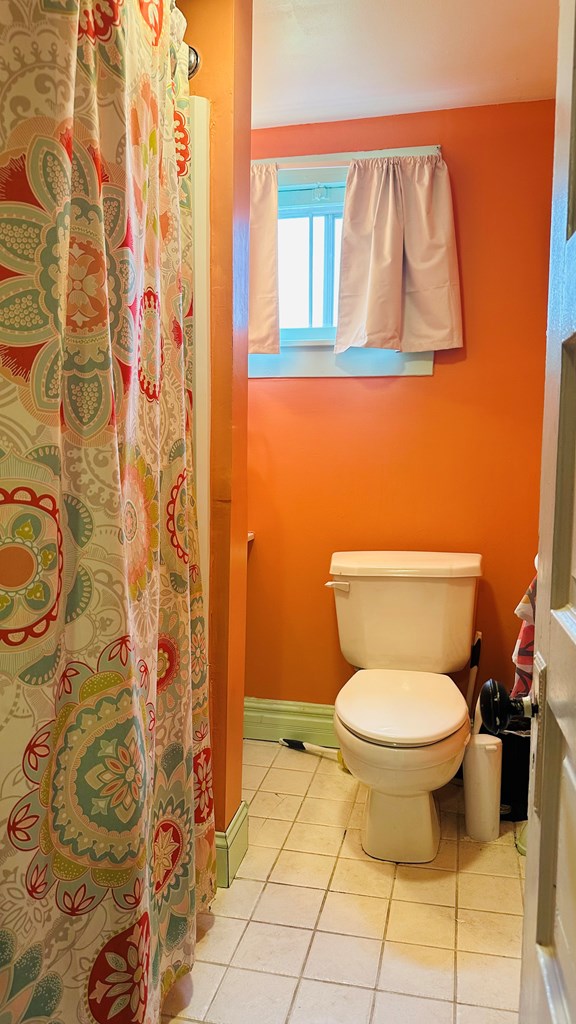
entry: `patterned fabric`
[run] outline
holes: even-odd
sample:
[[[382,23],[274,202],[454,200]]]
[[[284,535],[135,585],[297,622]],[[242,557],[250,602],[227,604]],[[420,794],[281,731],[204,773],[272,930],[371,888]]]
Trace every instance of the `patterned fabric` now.
[[[9,0],[2,12],[0,74],[0,751],[0,1024],[157,1024],[163,993],[193,962],[196,910],[206,909],[215,889],[215,856],[206,654],[199,569],[192,447],[192,241],[189,108],[182,16],[163,0]]]
[[[516,667],[515,678],[511,696],[515,698],[525,696],[530,693],[532,686],[534,653],[535,619],[537,584],[537,576],[535,576],[521,601],[515,610],[515,615],[522,620],[522,624],[512,658],[513,662]]]

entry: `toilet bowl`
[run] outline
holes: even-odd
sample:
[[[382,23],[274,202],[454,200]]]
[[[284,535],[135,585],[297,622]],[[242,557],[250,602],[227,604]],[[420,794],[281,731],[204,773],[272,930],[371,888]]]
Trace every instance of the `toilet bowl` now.
[[[354,551],[334,553],[331,565],[332,580],[326,585],[334,590],[340,645],[345,658],[358,669],[338,693],[335,704],[334,726],[347,769],[369,788],[360,839],[365,852],[377,859],[423,863],[434,859],[438,849],[440,832],[433,792],[448,783],[461,765],[470,734],[469,715],[465,700],[448,673],[462,669],[468,660],[473,636],[476,587],[481,571],[481,557],[476,554],[429,552]]]
[[[362,831],[362,846],[369,855],[382,860],[414,862],[427,862],[435,857],[439,843],[439,821],[432,793],[449,782],[461,765],[470,734],[470,723],[466,703],[450,677],[428,673],[387,670],[363,670],[355,674],[338,694],[335,705],[334,726],[345,763],[351,773],[369,788]]]

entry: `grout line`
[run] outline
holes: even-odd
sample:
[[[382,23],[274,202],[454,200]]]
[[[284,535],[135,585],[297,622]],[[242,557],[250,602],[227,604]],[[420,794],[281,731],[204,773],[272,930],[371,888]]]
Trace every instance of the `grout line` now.
[[[454,954],[453,959],[454,971],[453,994],[453,1023],[457,1024],[457,1006],[458,984],[458,925],[459,903],[459,885],[460,863],[460,848],[461,842],[460,835],[462,822],[459,815],[457,823],[457,840],[456,857],[455,880],[455,920],[454,943]]]
[[[304,973],[309,959],[310,953],[315,937],[318,933],[318,926],[330,889],[330,885],[333,879],[337,866],[339,858],[338,853],[335,858],[333,867],[326,885],[317,916],[316,921],[306,955],[302,964],[299,981],[295,990],[286,1020],[286,1024],[289,1022],[302,981],[306,977]],[[347,832],[347,827],[346,825],[339,849],[341,849]],[[352,807],[348,819],[350,819],[352,812]]]
[[[216,988],[214,994],[201,1018],[202,1022],[208,1020],[207,1016],[214,1001],[217,995],[228,972],[229,966],[230,965],[226,965],[224,972],[221,979]]]
[[[244,926],[236,944],[234,947],[230,957],[230,961],[226,964],[219,964],[219,966],[224,966],[225,970],[212,998],[209,1003],[207,1008],[202,1017],[202,1021],[210,1020],[207,1016],[214,1001],[227,975],[229,969],[231,965],[231,961],[237,950],[240,943],[246,932],[248,925],[248,920],[244,921]],[[214,963],[211,961],[203,961],[209,963]]]
[[[309,952],[310,946],[313,940],[314,933],[313,932],[310,942],[300,974],[297,979],[297,982],[294,991],[285,1019],[285,1024],[288,1024],[292,1015],[295,1005],[303,980],[303,971]]]

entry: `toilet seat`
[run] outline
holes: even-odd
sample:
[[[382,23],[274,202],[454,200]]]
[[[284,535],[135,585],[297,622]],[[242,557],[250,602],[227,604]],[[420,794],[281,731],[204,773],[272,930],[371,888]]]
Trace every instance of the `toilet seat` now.
[[[420,747],[434,744],[456,733],[468,719],[468,710],[464,698],[450,677],[435,673],[398,670],[368,669],[358,671],[340,690],[335,703],[335,712],[345,728],[358,737],[373,744],[386,747]]]

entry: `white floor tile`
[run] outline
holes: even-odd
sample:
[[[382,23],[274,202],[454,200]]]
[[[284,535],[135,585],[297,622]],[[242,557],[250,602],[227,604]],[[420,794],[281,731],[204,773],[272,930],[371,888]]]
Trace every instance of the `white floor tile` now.
[[[382,943],[377,940],[359,937],[320,932],[316,932],[314,936],[304,971],[304,976],[318,980],[330,981],[359,986],[375,987]]]
[[[518,1024],[518,1014],[512,1012],[501,1010],[493,1010],[481,1007],[458,1005],[457,1010],[456,1024]]]
[[[319,758],[318,774],[341,774],[342,769],[337,759],[337,751],[334,749],[334,756],[325,755]]]
[[[191,973],[178,980],[169,992],[162,1007],[162,1016],[174,1018],[178,1016],[184,1020],[197,1019],[202,1020],[226,971],[226,966],[209,963],[197,962]]]
[[[515,842],[515,823],[508,821],[500,821],[500,833],[497,839],[491,842],[490,846],[496,845],[505,846],[514,846]],[[466,835],[465,826],[461,830],[460,837],[463,842],[473,841]]]
[[[374,1012],[372,1019],[372,1024],[452,1024],[453,1018],[453,1011],[452,1004],[432,999],[418,998],[386,992],[379,992],[376,997]]]
[[[480,910],[521,915],[523,910],[521,883],[519,879],[508,877],[492,876],[488,882],[484,875],[459,872],[458,878],[458,905],[463,908],[473,910]]]
[[[244,764],[243,766],[242,779],[243,786],[249,790],[258,790],[269,769],[263,766]]]
[[[456,888],[456,876],[454,872],[448,872],[432,869],[399,865],[397,871],[393,895],[394,899],[411,902],[436,904],[450,906],[455,906]]]
[[[517,878],[519,874],[519,858],[515,847],[501,846],[497,844],[480,844],[469,841],[461,841],[459,852],[459,866],[461,871],[475,873],[513,877]]]
[[[243,802],[244,800],[249,806],[253,799],[256,794],[256,791],[242,788],[241,794]]]
[[[333,760],[283,748],[275,743],[245,742],[245,797],[250,800],[250,848],[230,889],[218,891],[213,913],[200,916],[196,967],[191,977],[182,979],[163,1008],[163,1023],[258,1024],[518,1024],[520,934],[522,923],[521,861],[514,847],[514,825],[503,822],[500,838],[493,844],[478,844],[464,837],[463,788],[453,783],[436,794],[440,809],[441,842],[436,859],[427,865],[397,865],[368,858],[360,845],[366,791]],[[455,911],[457,878],[459,910]]]
[[[266,775],[260,784],[260,790],[263,792],[271,792],[283,794],[302,796],[307,792],[313,777],[311,772],[298,771],[285,768],[279,768],[274,766],[268,770]]]
[[[320,761],[320,757],[308,751],[299,751],[293,750],[280,746],[278,755],[275,761],[275,766],[279,768],[283,768],[313,772],[317,770]]]
[[[232,966],[236,967],[298,977],[301,972],[312,937],[313,932],[305,929],[252,921],[248,926],[241,939],[232,960]]]
[[[504,1009],[517,1012],[519,1002],[520,984],[520,960],[466,952],[457,952],[457,1002],[498,1009]]]
[[[244,740],[243,749],[243,763],[246,765],[270,766],[277,758],[280,749],[278,744],[264,741],[256,741]]]
[[[247,919],[251,916],[264,886],[264,882],[236,877],[229,888],[218,888],[211,910],[214,915],[234,918]]]
[[[454,995],[454,982],[455,968],[453,951],[434,947],[390,942],[386,939],[378,984],[379,989],[415,996],[428,997],[432,995],[436,998],[452,1002]]]
[[[342,827],[346,827],[352,812],[353,804],[349,801],[339,801],[309,797],[305,797],[297,816],[298,821],[314,824],[321,824]]]
[[[253,915],[254,920],[277,924],[282,924],[305,928],[314,928],[318,917],[324,896],[324,890],[306,887],[283,884],[277,884],[269,882],[264,889]]]
[[[522,944],[522,918],[517,916],[474,910],[459,909],[457,917],[458,921],[458,949],[470,952],[485,953],[501,956],[520,957]]]
[[[161,1019],[160,1017],[161,1024],[203,1024],[203,1019],[187,1017],[161,1014]]]
[[[444,870],[455,871],[457,867],[457,857],[458,845],[456,841],[452,840],[441,840],[439,846],[436,856],[433,860],[421,865],[424,869],[431,869],[431,868]],[[420,865],[408,865],[411,866],[420,867]]]
[[[268,878],[278,854],[278,850],[273,848],[254,846],[249,846],[237,872],[237,878],[246,878],[264,881]]]
[[[443,811],[440,815],[440,820],[441,836],[443,839],[456,840],[458,839],[459,829],[459,817],[456,813]]]
[[[290,1024],[368,1024],[372,1002],[372,994],[371,990],[306,979],[302,979],[290,1017]]]
[[[286,795],[259,791],[255,795],[251,802],[250,809],[250,813],[265,818],[272,818],[290,821],[294,821],[302,802],[302,796]]]
[[[327,855],[337,855],[340,849],[344,835],[344,829],[332,826],[310,824],[305,822],[295,822],[292,826],[284,844],[285,849],[303,852],[321,853]]]
[[[348,828],[345,835],[344,842],[340,851],[340,856],[349,859],[358,859],[373,862],[374,858],[371,858],[363,849],[361,843],[361,830],[356,828]]]
[[[361,803],[356,803],[353,807],[348,823],[348,828],[360,829],[363,825],[366,804]]]
[[[217,994],[204,1018],[212,1024],[248,1024],[252,1022],[259,1024],[285,1024],[297,983],[295,978],[230,968],[226,973]]]
[[[335,862],[335,858],[322,855],[282,850],[270,877],[270,881],[323,889],[327,887]]]
[[[311,784],[309,791],[309,796],[324,799],[330,799],[350,801],[354,802],[358,789],[359,783],[354,777],[341,771],[340,775],[326,774],[317,774]]]
[[[253,840],[250,834],[250,842],[252,845],[280,849],[283,845],[290,829],[290,822],[285,821],[278,819],[269,818],[264,820],[262,824],[257,830]]]
[[[330,889],[336,891],[385,898],[389,897],[392,889],[395,870],[395,866],[389,863],[374,861],[367,862],[358,860],[350,860],[339,858],[333,878],[330,884]]]
[[[337,933],[377,939],[383,939],[388,910],[388,900],[374,897],[337,892],[328,892],[324,906],[317,926],[319,930]]]
[[[455,950],[456,913],[454,908],[444,906],[403,902],[393,899],[391,903],[389,919],[385,938],[390,941],[438,947]]]
[[[248,839],[249,845],[255,845],[254,840],[267,819],[250,814],[249,813],[248,830]]]
[[[224,964],[229,964],[246,926],[246,921],[216,916],[211,914],[198,915],[197,928],[196,960]]]

